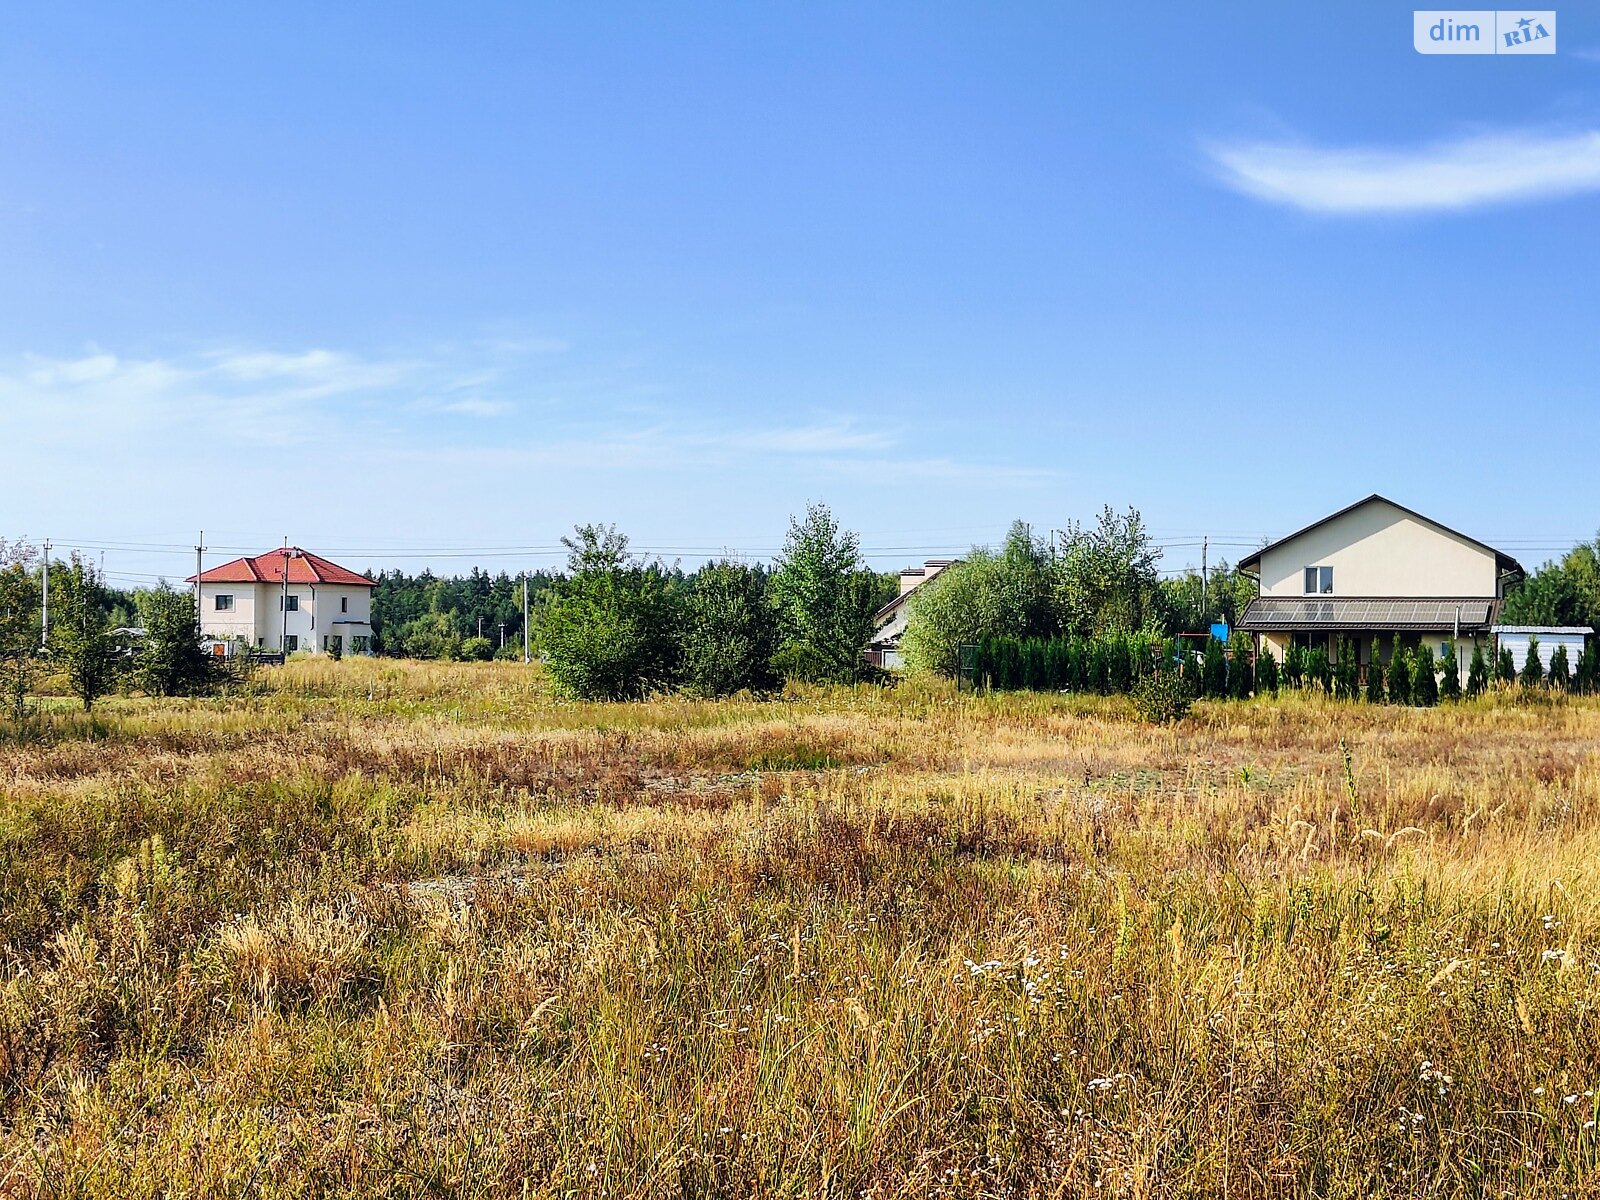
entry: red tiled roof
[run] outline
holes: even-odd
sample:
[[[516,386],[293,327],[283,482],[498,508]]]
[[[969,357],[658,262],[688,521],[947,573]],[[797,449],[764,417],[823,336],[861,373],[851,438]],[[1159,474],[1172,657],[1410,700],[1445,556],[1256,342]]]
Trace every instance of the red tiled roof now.
[[[288,582],[292,584],[331,584],[349,586],[375,586],[374,581],[311,552],[295,547],[278,549],[253,557],[243,557],[207,570],[200,576],[201,582],[234,583],[282,583],[284,578],[284,562],[288,562]],[[194,583],[196,578],[191,576],[185,582]]]

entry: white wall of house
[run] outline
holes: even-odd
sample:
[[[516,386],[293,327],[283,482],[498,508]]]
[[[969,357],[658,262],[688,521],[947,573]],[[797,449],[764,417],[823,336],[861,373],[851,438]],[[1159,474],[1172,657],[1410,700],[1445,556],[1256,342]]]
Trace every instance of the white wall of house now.
[[[1387,503],[1374,501],[1263,553],[1260,566],[1261,595],[1288,598],[1305,595],[1305,567],[1333,567],[1333,595],[1352,597],[1496,597],[1499,580],[1494,552],[1426,523]]]
[[[201,584],[201,630],[208,637],[245,639],[250,645],[273,651],[283,649],[285,633],[292,649],[320,653],[330,648],[327,638],[338,636],[340,652],[354,653],[359,643],[352,639],[371,637],[371,588],[353,586],[290,584],[287,591],[293,602],[285,622],[282,604],[285,590],[280,583],[208,583]],[[232,596],[232,609],[217,609],[217,596]]]
[[[205,636],[223,639],[244,639],[254,646],[257,638],[258,609],[256,584],[201,583],[201,631]],[[218,596],[230,602],[231,607],[218,609]]]

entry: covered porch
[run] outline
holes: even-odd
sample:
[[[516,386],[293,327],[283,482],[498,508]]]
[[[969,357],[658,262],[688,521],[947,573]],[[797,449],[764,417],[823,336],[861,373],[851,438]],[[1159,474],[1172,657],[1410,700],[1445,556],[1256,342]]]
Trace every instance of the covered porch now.
[[[1478,598],[1388,600],[1318,596],[1302,598],[1261,597],[1251,603],[1239,623],[1239,629],[1254,636],[1258,650],[1265,647],[1282,663],[1290,646],[1324,650],[1332,664],[1338,664],[1345,653],[1355,654],[1362,686],[1375,654],[1380,665],[1391,661],[1396,636],[1408,651],[1426,643],[1438,661],[1453,643],[1463,682],[1476,641],[1489,635],[1497,602]]]

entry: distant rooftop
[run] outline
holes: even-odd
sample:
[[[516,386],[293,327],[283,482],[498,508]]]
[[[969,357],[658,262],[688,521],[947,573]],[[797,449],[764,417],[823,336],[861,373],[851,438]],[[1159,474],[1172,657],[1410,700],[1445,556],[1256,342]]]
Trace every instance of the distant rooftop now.
[[[257,556],[239,558],[207,570],[199,577],[201,582],[226,583],[283,583],[286,563],[289,584],[332,584],[348,586],[375,586],[374,581],[318,555],[298,547],[276,549]],[[191,576],[185,582],[194,583],[196,578]]]

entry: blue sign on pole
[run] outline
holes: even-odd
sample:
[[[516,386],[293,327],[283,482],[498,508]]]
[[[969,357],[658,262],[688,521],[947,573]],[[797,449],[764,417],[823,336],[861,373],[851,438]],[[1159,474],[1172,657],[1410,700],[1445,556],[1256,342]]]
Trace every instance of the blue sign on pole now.
[[[1211,624],[1211,636],[1224,643],[1228,641],[1230,630],[1227,622],[1219,622]]]

